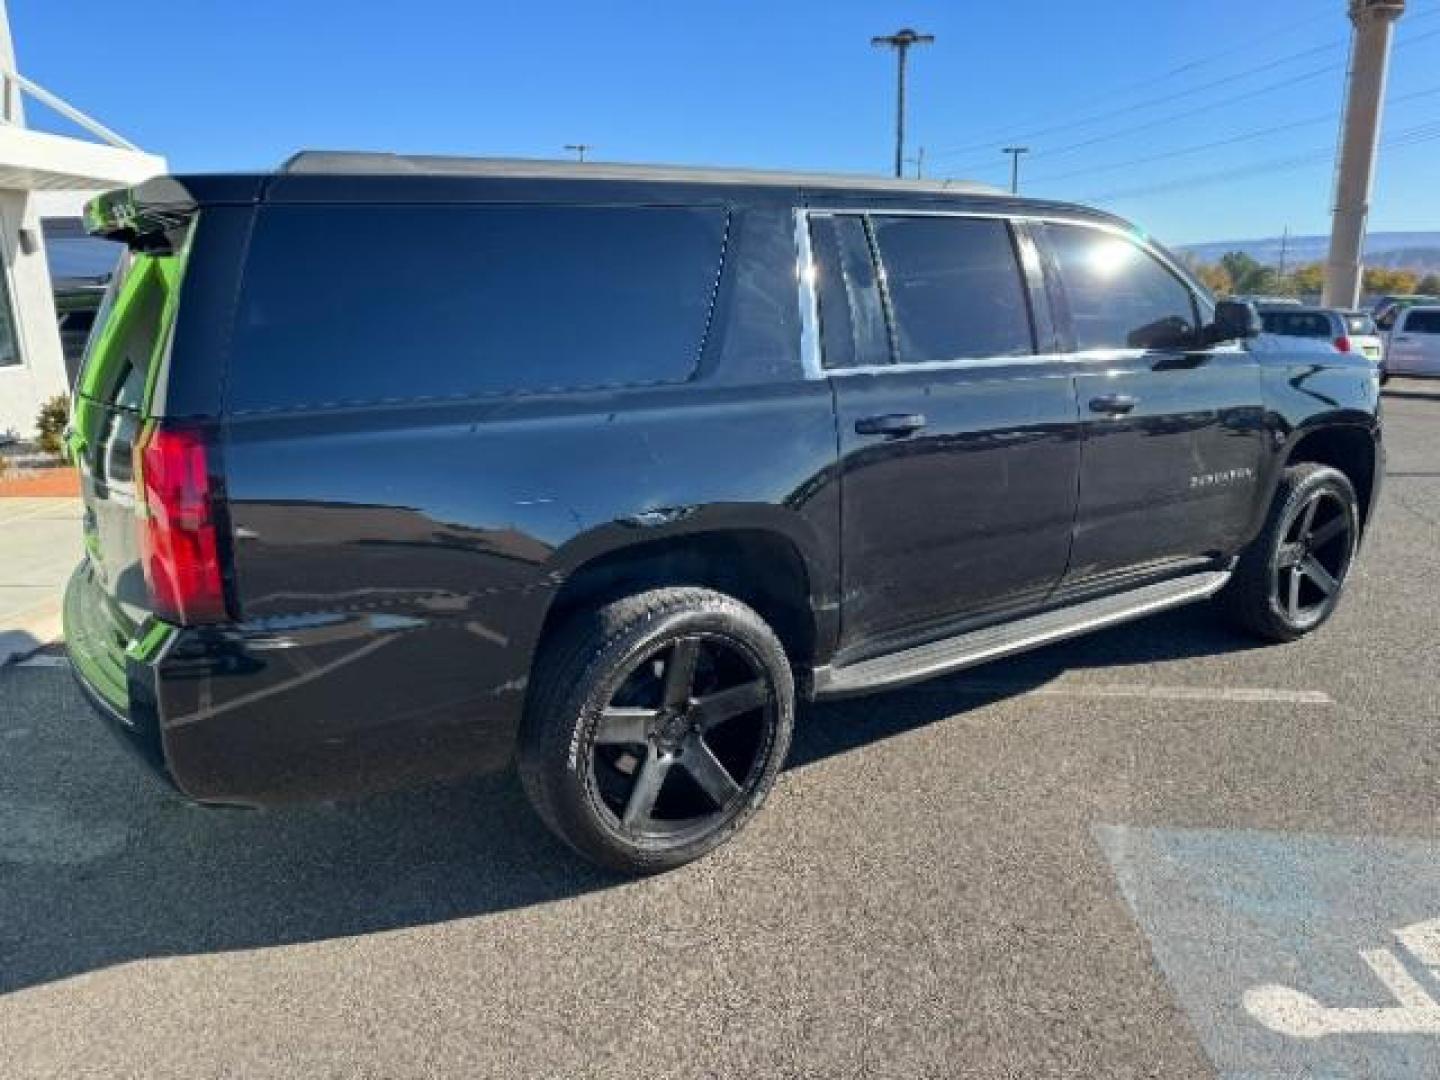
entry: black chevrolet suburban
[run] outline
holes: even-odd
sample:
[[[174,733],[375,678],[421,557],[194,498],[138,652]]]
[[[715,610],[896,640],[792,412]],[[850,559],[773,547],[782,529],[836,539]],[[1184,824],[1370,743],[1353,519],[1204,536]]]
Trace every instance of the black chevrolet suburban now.
[[[183,794],[204,802],[258,805],[359,792],[516,766],[539,815],[580,854],[625,871],[658,871],[700,856],[739,830],[763,802],[786,755],[798,701],[890,688],[1177,605],[1215,597],[1243,629],[1278,642],[1301,638],[1332,614],[1374,505],[1382,463],[1376,368],[1357,356],[1286,349],[1243,303],[1217,303],[1159,244],[1109,214],[949,183],[639,166],[303,153],[274,174],[160,178],[95,200],[88,228],[127,246],[80,376],[69,443],[83,475],[86,554],[67,591],[66,632],[76,674],[100,713]]]

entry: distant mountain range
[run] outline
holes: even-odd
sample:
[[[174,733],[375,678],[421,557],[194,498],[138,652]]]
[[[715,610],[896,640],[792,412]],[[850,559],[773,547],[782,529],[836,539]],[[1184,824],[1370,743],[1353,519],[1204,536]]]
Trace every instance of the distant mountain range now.
[[[1380,232],[1370,234],[1367,240],[1365,262],[1370,266],[1413,270],[1422,273],[1440,273],[1440,231]],[[1240,250],[1266,265],[1279,265],[1282,243],[1278,236],[1264,239],[1212,242],[1182,246],[1180,250],[1206,263],[1216,262],[1226,253]],[[1285,257],[1288,266],[1321,261],[1327,257],[1329,236],[1290,236]]]

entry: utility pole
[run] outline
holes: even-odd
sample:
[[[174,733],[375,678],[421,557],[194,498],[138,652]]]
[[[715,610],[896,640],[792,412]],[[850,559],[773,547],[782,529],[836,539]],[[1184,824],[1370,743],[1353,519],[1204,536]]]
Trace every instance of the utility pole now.
[[[914,164],[915,168],[914,176],[917,180],[923,177],[923,173],[925,157],[925,148],[923,145],[918,147],[916,156],[912,158],[907,158],[906,161]]]
[[[593,144],[583,143],[576,143],[574,144],[566,144],[563,149],[576,153],[578,161],[583,163],[586,159],[586,153],[594,148]]]
[[[906,98],[907,64],[908,51],[912,46],[934,43],[934,35],[920,34],[910,28],[903,28],[892,35],[872,37],[871,46],[893,48],[897,55],[897,93],[896,132],[894,162],[894,175],[898,178],[903,176]]]
[[[1018,194],[1019,186],[1019,169],[1020,157],[1029,152],[1029,147],[1005,147],[1002,152],[1011,156],[1011,194]]]
[[[1394,24],[1405,11],[1405,0],[1349,0],[1349,16],[1354,28],[1336,182],[1333,225],[1322,304],[1330,307],[1353,308],[1359,304],[1362,282],[1361,262],[1374,174]]]
[[[1286,275],[1288,251],[1288,223],[1284,228],[1282,235],[1279,258],[1279,277],[1283,280]]]

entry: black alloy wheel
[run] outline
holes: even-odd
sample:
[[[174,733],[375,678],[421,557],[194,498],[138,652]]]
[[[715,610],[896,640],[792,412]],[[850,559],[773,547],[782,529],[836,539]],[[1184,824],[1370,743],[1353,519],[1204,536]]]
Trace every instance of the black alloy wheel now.
[[[615,694],[599,716],[592,745],[591,777],[596,793],[620,830],[638,837],[661,837],[706,832],[735,810],[761,773],[776,724],[776,691],[761,661],[739,643],[718,635],[686,635],[663,645],[656,653],[643,657],[624,673]]]
[[[1305,463],[1285,469],[1263,531],[1239,557],[1230,580],[1220,598],[1232,618],[1240,627],[1269,641],[1293,641],[1315,630],[1333,615],[1353,565],[1361,533],[1361,510],[1354,486],[1344,473],[1325,465]]]
[[[788,749],[793,721],[793,679],[781,645],[757,613],[732,598],[704,589],[660,589],[612,603],[575,621],[544,651],[519,751],[522,779],[540,816],[576,850],[599,863],[629,872],[660,871],[697,858],[737,832],[765,799]]]
[[[1341,587],[1347,576],[1355,549],[1355,523],[1353,511],[1339,490],[1322,485],[1294,507],[1276,550],[1272,602],[1296,627],[1318,624],[1337,600]]]

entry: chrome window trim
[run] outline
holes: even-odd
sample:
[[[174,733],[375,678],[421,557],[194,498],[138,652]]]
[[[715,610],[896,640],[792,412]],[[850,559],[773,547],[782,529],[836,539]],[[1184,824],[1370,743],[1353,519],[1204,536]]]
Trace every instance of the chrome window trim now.
[[[1059,213],[1011,213],[995,211],[875,207],[795,207],[796,271],[801,321],[801,355],[804,377],[808,380],[854,375],[871,375],[912,371],[943,371],[1033,363],[1089,363],[1130,359],[1146,354],[1146,349],[1107,349],[1002,357],[990,357],[824,369],[819,331],[818,293],[808,223],[811,217],[872,215],[959,218],[1064,224],[1094,229],[1129,241],[1158,261],[1190,292],[1198,315],[1210,307],[1187,273],[1161,249],[1123,225]],[[877,276],[884,268],[877,267]]]

